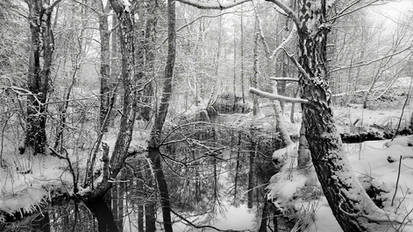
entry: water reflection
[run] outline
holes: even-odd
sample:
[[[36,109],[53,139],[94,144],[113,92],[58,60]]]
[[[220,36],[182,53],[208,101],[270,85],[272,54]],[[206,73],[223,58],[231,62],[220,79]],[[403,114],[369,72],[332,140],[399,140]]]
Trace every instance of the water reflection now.
[[[201,229],[193,226],[211,225],[221,229],[246,230],[257,230],[260,226],[261,217],[269,219],[274,216],[268,205],[264,205],[264,185],[273,174],[269,154],[281,145],[275,134],[267,139],[262,139],[259,134],[249,132],[219,131],[215,128],[202,128],[192,133],[185,132],[186,141],[181,141],[183,134],[170,137],[168,141],[180,140],[177,144],[172,142],[162,148],[164,160],[164,169],[169,189],[173,212],[174,231],[214,231],[207,228]],[[142,157],[130,159],[104,200],[98,200],[87,205],[80,202],[69,202],[62,205],[50,206],[33,220],[32,227],[26,231],[98,231],[102,232],[131,231],[157,231],[162,229],[162,220],[155,183],[148,161]],[[272,220],[263,220],[265,229]]]

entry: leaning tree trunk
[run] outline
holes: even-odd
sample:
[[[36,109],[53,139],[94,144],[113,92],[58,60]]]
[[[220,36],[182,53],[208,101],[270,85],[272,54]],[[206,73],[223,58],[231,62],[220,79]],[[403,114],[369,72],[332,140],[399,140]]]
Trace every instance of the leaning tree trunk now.
[[[327,61],[326,56],[327,35],[330,29],[326,21],[326,0],[311,1],[307,0],[300,0],[298,16],[299,26],[298,32],[299,36],[299,63],[304,70],[300,74],[301,97],[308,100],[308,104],[303,104],[303,123],[313,163],[325,196],[328,201],[333,213],[341,227],[346,232],[373,231],[393,231],[390,219],[385,213],[374,204],[360,184],[353,172],[348,161],[343,152],[342,143],[334,123],[332,111],[330,106],[331,94],[328,83],[328,74],[326,66]]]
[[[30,94],[28,95],[27,112],[27,124],[24,147],[21,151],[23,154],[26,148],[34,154],[40,153],[44,153],[47,141],[46,132],[46,102],[49,85],[52,62],[52,57],[54,49],[54,43],[51,25],[51,18],[53,7],[49,6],[50,2],[46,0],[32,0],[27,2],[29,9],[29,21],[31,37],[31,51],[27,83]]]

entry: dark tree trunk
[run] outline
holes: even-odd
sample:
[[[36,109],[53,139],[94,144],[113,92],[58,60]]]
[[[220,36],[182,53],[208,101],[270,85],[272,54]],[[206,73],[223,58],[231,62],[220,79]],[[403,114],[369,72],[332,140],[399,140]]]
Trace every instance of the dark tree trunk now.
[[[252,208],[253,206],[254,186],[255,182],[254,184],[255,168],[254,170],[255,164],[255,155],[257,147],[257,146],[254,141],[253,127],[252,129],[251,127],[251,144],[249,158],[249,164],[248,181],[248,185],[247,204],[248,208]]]
[[[86,203],[87,206],[95,216],[98,222],[98,228],[99,232],[117,232],[119,231],[114,220],[114,218],[112,212],[103,199],[104,198],[96,198],[92,200],[94,201],[90,201]]]
[[[26,148],[28,148],[30,153],[36,154],[41,153],[45,153],[45,149],[47,144],[46,129],[46,114],[47,108],[45,104],[47,100],[47,94],[49,89],[49,85],[52,62],[52,57],[54,49],[54,40],[51,25],[51,17],[53,9],[54,8],[48,7],[48,1],[40,0],[35,0],[27,2],[29,9],[29,21],[31,37],[30,61],[29,65],[27,86],[28,84],[28,90],[32,93],[28,95],[27,112],[27,116],[26,133],[24,147],[21,151],[23,154]]]
[[[238,134],[238,150],[236,158],[235,176],[234,181],[234,201],[235,201],[237,197],[238,183],[239,172],[240,160],[241,142],[242,135],[240,131]]]
[[[264,203],[262,210],[260,226],[258,230],[258,232],[267,232],[267,228],[269,213],[269,204],[265,198]]]
[[[161,155],[159,149],[160,148],[149,148],[149,157],[151,161],[153,170],[155,175],[160,196],[160,201],[162,209],[164,228],[166,232],[172,232],[171,209],[169,195],[168,188],[164,173],[163,172],[161,160]],[[172,1],[174,0],[169,0]]]
[[[152,168],[154,172],[160,196],[160,201],[162,209],[164,228],[165,232],[172,232],[171,210],[169,196],[168,188],[162,168],[161,155],[159,148],[161,145],[161,139],[162,131],[168,112],[172,91],[172,82],[174,71],[176,47],[176,28],[175,0],[168,0],[168,51],[164,76],[164,83],[159,108],[156,113],[154,124],[151,131],[148,143],[148,156],[151,162]]]
[[[156,230],[156,203],[154,202],[150,202],[145,205],[145,226],[146,232],[155,232]]]
[[[110,103],[112,94],[111,93],[111,87],[114,83],[111,83],[110,70],[110,35],[108,19],[108,12],[106,12],[103,6],[101,1],[98,1],[101,9],[102,9],[102,13],[99,17],[99,24],[100,46],[100,107],[99,122],[100,128],[102,132],[106,132],[108,127],[104,126],[105,120],[109,120],[110,117],[109,112]]]
[[[142,232],[146,231],[144,229],[144,206],[142,205],[138,205],[137,208],[138,211],[137,216],[138,222],[137,224],[138,228],[138,232]]]
[[[155,76],[155,59],[156,47],[155,49],[156,41],[156,36],[157,14],[157,9],[158,5],[157,1],[149,1],[148,7],[146,14],[145,37],[144,45],[145,63],[145,86],[142,95],[142,102],[144,105],[141,110],[140,115],[143,120],[149,121],[151,117],[152,112],[152,108],[154,93],[154,89],[153,84]]]
[[[155,232],[156,228],[156,199],[154,195],[156,196],[153,189],[156,189],[156,187],[153,180],[155,178],[152,176],[152,172],[149,166],[145,166],[145,178],[147,181],[146,185],[152,187],[149,189],[145,189],[145,194],[147,201],[144,207],[145,213],[145,224],[146,232]]]

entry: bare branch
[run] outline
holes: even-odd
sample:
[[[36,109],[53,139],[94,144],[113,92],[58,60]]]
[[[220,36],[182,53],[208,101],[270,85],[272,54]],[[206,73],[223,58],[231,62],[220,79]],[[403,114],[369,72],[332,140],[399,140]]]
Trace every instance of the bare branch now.
[[[393,53],[388,55],[386,55],[376,59],[368,61],[361,61],[357,63],[352,65],[351,68],[355,68],[369,65],[374,63],[377,62],[381,61],[387,58],[391,58],[392,57],[403,53],[406,51],[410,50],[412,48],[411,44],[410,46],[404,49]],[[331,73],[343,70],[350,68],[350,66],[347,66],[343,67],[339,67],[330,71],[330,73]]]
[[[293,26],[293,28],[287,38],[275,49],[270,57],[270,59],[274,59],[277,58],[279,51],[287,46],[288,43],[293,39],[296,32],[297,31],[296,26]]]
[[[282,10],[293,20],[297,27],[301,26],[300,25],[300,22],[297,16],[293,10],[279,0],[266,0],[266,1],[274,3],[277,6]]]
[[[254,88],[250,88],[249,90],[251,94],[252,93],[258,95],[258,96],[270,99],[275,100],[286,102],[297,103],[308,103],[308,100],[298,98],[294,98],[278,95],[273,94],[259,90]]]
[[[53,2],[49,8],[49,9],[53,9],[56,5],[60,3],[62,0],[55,0],[57,1]]]
[[[297,82],[300,80],[296,78],[286,77],[270,77],[269,79],[273,81],[284,81]]]
[[[257,32],[255,33],[258,33],[260,39],[263,44],[266,57],[268,59],[270,55],[269,46],[265,39],[263,31],[259,14],[256,6],[254,1],[252,1],[253,7],[255,13],[255,17],[257,22]]]
[[[344,8],[338,13],[331,18],[326,21],[329,22],[334,21],[339,18],[353,13],[369,6],[379,1],[380,0],[374,0],[356,8],[349,11],[346,10],[348,10],[354,6],[361,2],[361,0],[356,0],[354,1]]]
[[[294,57],[294,56],[289,54],[284,48],[281,48],[289,58],[295,65],[299,70],[307,79],[311,79],[310,76],[299,63]]]
[[[193,0],[176,0],[179,2],[195,7],[199,9],[209,9],[222,10],[231,8],[242,4],[247,2],[251,2],[251,0],[243,0],[236,2],[224,4],[219,4],[221,3],[216,4],[201,2]]]

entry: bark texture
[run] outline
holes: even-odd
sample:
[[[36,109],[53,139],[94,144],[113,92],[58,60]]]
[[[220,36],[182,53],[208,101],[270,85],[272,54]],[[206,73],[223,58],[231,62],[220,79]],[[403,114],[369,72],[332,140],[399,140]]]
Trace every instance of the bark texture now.
[[[164,229],[167,232],[172,232],[171,209],[168,188],[164,173],[162,168],[161,155],[159,148],[161,144],[161,137],[163,126],[165,122],[170,102],[172,90],[172,82],[175,62],[176,44],[176,33],[175,26],[176,28],[175,0],[168,0],[168,51],[164,75],[164,80],[162,94],[158,109],[155,118],[148,143],[148,158],[150,159],[152,168],[153,169],[160,196],[160,201],[162,209]]]
[[[29,149],[33,154],[44,153],[47,141],[46,130],[46,116],[47,106],[46,108],[47,94],[49,89],[52,64],[52,57],[54,49],[54,40],[51,26],[51,22],[53,7],[49,5],[51,1],[45,0],[28,0],[27,2],[29,10],[30,40],[31,39],[29,67],[28,73],[27,86],[30,93],[28,96],[27,109],[27,116],[26,133],[24,147],[20,153],[24,153],[25,149]]]
[[[334,123],[332,111],[330,106],[331,94],[328,83],[326,50],[327,36],[331,26],[326,23],[326,12],[327,8],[325,0],[301,0],[297,2],[299,7],[298,16],[300,22],[298,26],[299,44],[299,63],[306,73],[300,72],[301,97],[308,100],[308,104],[303,105],[303,124],[306,130],[305,134],[308,142],[313,164],[325,195],[336,219],[345,232],[378,231],[393,231],[389,217],[373,203],[362,187],[352,171],[349,163],[343,152],[341,140]]]

